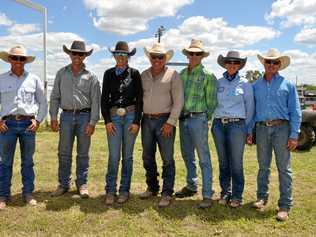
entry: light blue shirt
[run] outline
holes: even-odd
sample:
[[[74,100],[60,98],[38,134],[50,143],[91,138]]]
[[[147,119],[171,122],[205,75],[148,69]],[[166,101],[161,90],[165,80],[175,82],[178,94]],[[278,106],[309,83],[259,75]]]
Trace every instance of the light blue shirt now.
[[[253,90],[252,86],[245,78],[241,78],[238,74],[233,78],[229,78],[227,72],[223,74],[223,77],[218,80],[217,87],[217,99],[218,103],[214,113],[214,118],[240,118],[245,119],[246,124],[248,133],[249,135],[251,132],[251,128],[249,125],[253,117],[254,113],[254,101]]]
[[[22,76],[18,77],[10,71],[0,75],[0,102],[1,106],[0,115],[2,117],[8,115],[26,115],[35,116],[36,120],[40,122],[44,119],[47,114],[47,102],[46,98],[44,94],[44,87],[42,82],[39,77],[33,74],[25,72]]]
[[[285,79],[277,73],[272,79],[270,83],[262,77],[253,84],[255,100],[256,109],[255,118],[255,122],[262,121],[280,119],[288,120],[290,124],[291,130],[290,134],[290,138],[297,139],[298,137],[301,120],[301,112],[298,94],[295,85],[289,81]]]

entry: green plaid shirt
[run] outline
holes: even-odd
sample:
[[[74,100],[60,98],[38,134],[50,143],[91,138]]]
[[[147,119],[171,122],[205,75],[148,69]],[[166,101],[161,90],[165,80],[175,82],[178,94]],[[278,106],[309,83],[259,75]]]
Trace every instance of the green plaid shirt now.
[[[183,82],[184,92],[184,102],[183,112],[207,112],[208,117],[209,121],[212,117],[214,111],[217,104],[216,95],[216,86],[217,80],[215,76],[211,73],[207,72],[203,65],[201,64],[192,69],[191,74],[188,73],[188,68],[183,69],[180,74],[180,76]]]

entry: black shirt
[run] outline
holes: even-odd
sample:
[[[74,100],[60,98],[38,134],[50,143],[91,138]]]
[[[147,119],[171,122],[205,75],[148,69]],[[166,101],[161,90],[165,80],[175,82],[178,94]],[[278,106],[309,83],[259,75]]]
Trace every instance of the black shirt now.
[[[105,123],[111,122],[111,118],[110,109],[115,106],[116,107],[126,107],[131,105],[135,105],[135,116],[134,123],[139,125],[141,118],[143,106],[143,93],[140,73],[135,69],[127,67],[124,72],[117,76],[114,67],[105,71],[103,79],[102,91],[101,100],[101,112],[104,119]]]

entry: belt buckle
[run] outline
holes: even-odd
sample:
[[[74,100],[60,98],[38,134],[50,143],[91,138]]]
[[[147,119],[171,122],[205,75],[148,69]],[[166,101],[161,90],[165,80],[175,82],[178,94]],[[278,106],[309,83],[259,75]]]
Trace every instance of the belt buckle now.
[[[268,127],[272,127],[273,125],[273,124],[272,120],[269,120],[265,122],[265,125]]]
[[[126,109],[124,108],[118,108],[116,112],[117,115],[120,116],[124,116],[126,113]]]
[[[18,120],[22,120],[22,117],[24,116],[20,115],[16,115],[15,118],[15,120],[20,121]]]
[[[226,124],[229,123],[229,119],[227,118],[221,118],[221,120],[222,124]]]

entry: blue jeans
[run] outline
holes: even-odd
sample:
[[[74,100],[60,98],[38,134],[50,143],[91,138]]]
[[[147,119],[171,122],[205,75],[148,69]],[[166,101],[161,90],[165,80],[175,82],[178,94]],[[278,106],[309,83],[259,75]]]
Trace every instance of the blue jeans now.
[[[9,199],[11,194],[10,190],[11,184],[12,172],[14,156],[15,151],[16,147],[17,139],[19,139],[21,155],[21,169],[22,181],[23,185],[22,192],[23,197],[30,194],[34,191],[34,182],[35,176],[33,166],[34,166],[33,159],[33,155],[35,151],[35,133],[26,130],[31,123],[29,120],[7,120],[6,124],[8,128],[8,131],[4,133],[0,133],[0,197],[2,198]]]
[[[155,157],[156,151],[156,145],[158,144],[159,149],[161,157],[163,162],[162,173],[163,182],[162,195],[172,195],[174,191],[175,172],[174,149],[174,144],[176,129],[174,128],[173,132],[171,137],[167,138],[162,136],[161,131],[162,125],[167,122],[168,116],[167,116],[156,119],[150,119],[143,116],[142,123],[142,131],[141,129],[143,153],[142,156],[143,161],[143,165],[146,171],[146,182],[149,190],[156,193],[159,191],[159,183],[157,178],[159,174],[157,170],[157,165]]]
[[[244,150],[247,134],[245,123],[245,121],[233,122],[232,123],[222,124],[221,119],[214,119],[213,122],[212,129],[211,129],[217,151],[218,158],[219,164],[219,178],[221,189],[221,197],[227,195],[229,199],[235,200],[242,201],[242,197],[244,186],[243,157]]]
[[[122,117],[117,115],[111,117],[113,123],[116,129],[115,135],[111,135],[107,134],[109,154],[108,167],[106,178],[106,193],[116,194],[116,185],[119,163],[122,152],[122,158],[121,179],[119,193],[122,194],[128,194],[130,189],[131,184],[131,180],[133,169],[133,151],[135,142],[137,135],[133,134],[128,130],[129,126],[134,122],[135,112],[131,112]]]
[[[205,198],[211,198],[213,194],[212,185],[212,167],[209,148],[208,143],[208,122],[206,114],[193,115],[194,116],[180,121],[180,140],[181,150],[182,156],[186,166],[187,172],[186,180],[187,184],[187,188],[193,191],[197,191],[197,172],[195,156],[194,152],[196,149],[199,159],[199,164],[201,169],[202,177],[202,196]]]
[[[274,150],[276,162],[279,178],[279,187],[280,197],[278,203],[279,209],[290,210],[293,204],[292,189],[292,180],[291,159],[291,155],[287,147],[287,143],[289,138],[290,132],[290,126],[288,123],[277,126],[269,127],[264,126],[257,123],[256,128],[257,157],[259,165],[259,170],[257,178],[257,198],[267,200],[269,195],[268,188],[271,162],[272,158],[272,150]]]
[[[77,146],[76,169],[76,184],[77,188],[87,183],[88,170],[89,164],[89,152],[91,137],[85,134],[85,129],[88,124],[90,120],[90,113],[83,112],[75,114],[71,112],[62,112],[60,118],[60,127],[58,151],[59,164],[58,173],[58,178],[61,188],[69,189],[71,178],[72,153],[75,136],[77,139]]]

